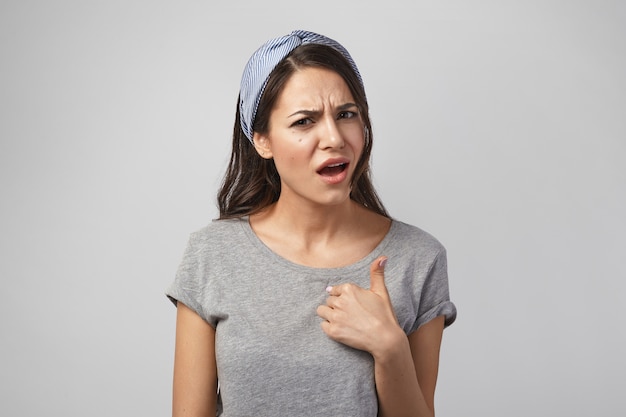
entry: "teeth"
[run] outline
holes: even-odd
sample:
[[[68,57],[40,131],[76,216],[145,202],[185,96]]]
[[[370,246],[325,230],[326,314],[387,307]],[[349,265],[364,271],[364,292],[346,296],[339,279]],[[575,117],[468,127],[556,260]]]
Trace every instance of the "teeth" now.
[[[327,166],[330,168],[336,167],[344,165],[344,163],[336,163],[338,164],[333,164]]]

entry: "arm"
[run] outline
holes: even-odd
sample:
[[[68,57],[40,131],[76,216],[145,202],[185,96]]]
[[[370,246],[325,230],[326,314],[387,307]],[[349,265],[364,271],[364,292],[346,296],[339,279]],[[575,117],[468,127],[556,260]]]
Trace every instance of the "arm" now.
[[[408,337],[400,327],[394,313],[384,281],[384,272],[385,258],[379,258],[370,266],[371,286],[368,291],[353,284],[345,284],[328,288],[330,296],[326,304],[318,307],[318,313],[323,319],[322,328],[332,339],[357,349],[366,351],[373,355],[376,387],[379,401],[379,416],[386,417],[410,416],[417,417],[434,417],[434,394],[438,370],[440,347],[444,325],[444,317],[440,316],[423,325]]]
[[[408,337],[401,331],[394,337],[389,337],[390,343],[375,358],[375,377],[379,402],[379,413],[380,417],[405,416],[434,416],[434,395],[438,372],[439,354],[444,324],[444,317],[440,316],[425,324]]]
[[[215,330],[197,314],[182,303],[178,301],[177,306],[176,335],[173,385],[173,396],[172,417],[212,417],[216,415],[217,388],[217,374],[215,358]]]

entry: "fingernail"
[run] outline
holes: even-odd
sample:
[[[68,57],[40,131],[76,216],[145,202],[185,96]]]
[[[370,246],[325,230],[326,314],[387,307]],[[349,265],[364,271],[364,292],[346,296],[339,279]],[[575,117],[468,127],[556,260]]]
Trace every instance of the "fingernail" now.
[[[327,290],[325,291],[329,293],[331,292],[333,287],[331,286],[327,286],[325,290]]]
[[[379,263],[379,266],[382,268],[384,268],[387,262],[388,258],[386,258],[382,259]]]

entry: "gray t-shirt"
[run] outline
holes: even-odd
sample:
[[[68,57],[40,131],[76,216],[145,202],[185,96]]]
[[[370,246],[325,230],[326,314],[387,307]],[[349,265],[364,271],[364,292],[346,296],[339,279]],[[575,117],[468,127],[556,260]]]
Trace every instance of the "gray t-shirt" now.
[[[180,301],[193,310],[216,329],[216,357],[220,390],[218,398],[218,416],[376,416],[378,412],[372,357],[369,353],[351,348],[328,338],[322,330],[315,309],[326,301],[326,286],[350,282],[369,288],[369,266],[378,256],[386,255],[385,280],[400,325],[407,335],[437,316],[444,315],[446,327],[456,319],[456,308],[449,298],[445,248],[433,237],[416,227],[394,220],[388,233],[376,248],[365,258],[349,266],[338,268],[311,268],[290,262],[270,250],[253,232],[247,218],[231,220],[218,220],[192,234],[175,279],[165,294],[174,302]]]

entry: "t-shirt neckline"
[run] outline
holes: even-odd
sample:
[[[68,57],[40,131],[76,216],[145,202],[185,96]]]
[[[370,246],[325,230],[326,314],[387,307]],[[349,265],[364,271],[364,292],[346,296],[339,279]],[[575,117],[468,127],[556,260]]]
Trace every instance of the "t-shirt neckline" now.
[[[366,267],[369,269],[369,265],[378,257],[384,254],[384,250],[392,239],[398,226],[398,222],[391,218],[391,225],[383,238],[372,251],[359,260],[351,264],[339,267],[312,267],[296,263],[276,253],[259,238],[252,228],[249,221],[249,216],[240,218],[240,225],[254,247],[267,257],[269,257],[272,262],[276,262],[293,269],[303,272],[322,272],[326,271],[331,272],[348,272]]]

